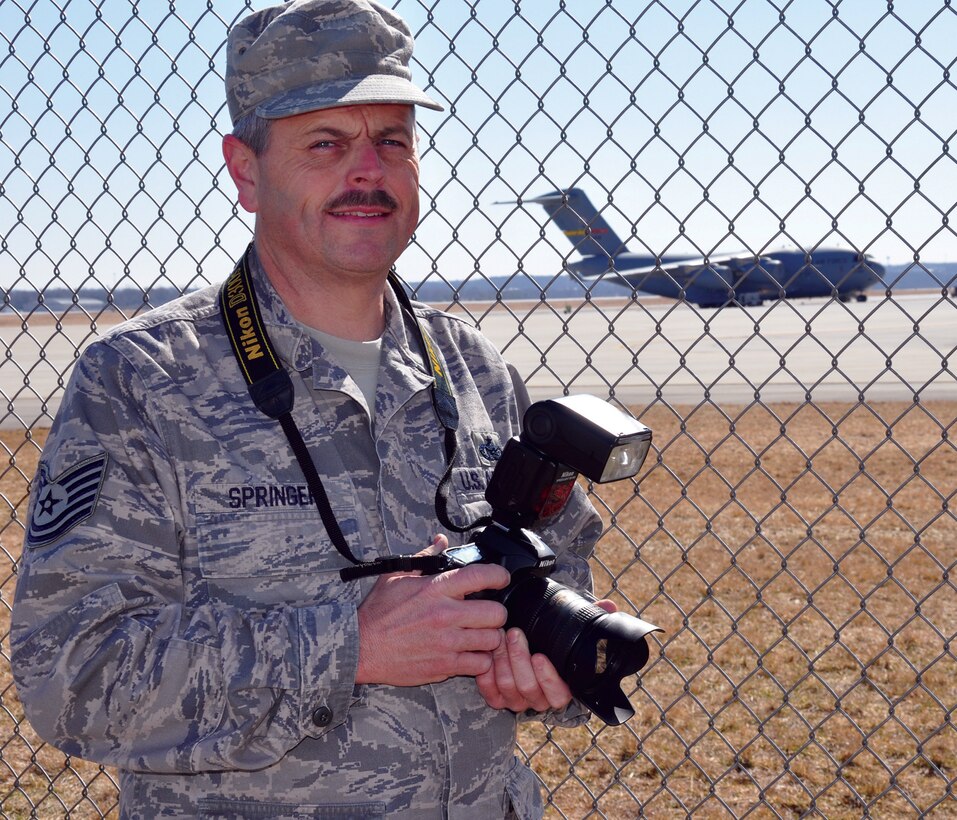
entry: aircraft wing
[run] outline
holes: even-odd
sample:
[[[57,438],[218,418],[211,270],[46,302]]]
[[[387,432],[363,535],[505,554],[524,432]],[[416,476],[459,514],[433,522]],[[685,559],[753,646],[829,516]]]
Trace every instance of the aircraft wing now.
[[[728,255],[716,257],[672,260],[655,265],[624,269],[620,272],[636,278],[653,275],[659,272],[667,274],[681,284],[687,283],[703,288],[725,290],[731,288],[749,290],[759,290],[765,287],[775,291],[785,273],[784,266],[780,261],[767,256],[743,255]]]

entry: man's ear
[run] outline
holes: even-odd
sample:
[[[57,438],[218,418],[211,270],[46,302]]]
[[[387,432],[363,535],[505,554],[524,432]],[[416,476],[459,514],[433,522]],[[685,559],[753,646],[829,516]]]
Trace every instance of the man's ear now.
[[[224,136],[222,148],[226,167],[237,189],[239,202],[243,209],[254,214],[258,209],[257,185],[258,181],[258,159],[250,147],[231,134]]]

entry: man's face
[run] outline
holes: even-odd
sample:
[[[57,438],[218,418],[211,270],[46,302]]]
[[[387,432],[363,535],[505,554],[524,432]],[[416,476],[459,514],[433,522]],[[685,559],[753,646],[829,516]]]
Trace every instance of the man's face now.
[[[245,197],[242,205],[256,213],[256,240],[261,252],[284,265],[292,265],[312,277],[383,277],[405,248],[418,220],[418,159],[416,147],[414,110],[411,105],[370,104],[329,109],[276,120],[272,126],[266,150],[253,160],[255,185],[251,197]]]

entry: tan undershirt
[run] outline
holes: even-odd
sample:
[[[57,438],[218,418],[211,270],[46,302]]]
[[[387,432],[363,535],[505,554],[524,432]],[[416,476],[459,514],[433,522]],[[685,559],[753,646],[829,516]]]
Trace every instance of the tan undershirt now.
[[[381,354],[382,337],[369,341],[357,341],[340,338],[310,327],[305,327],[309,335],[320,343],[334,358],[336,363],[343,367],[353,379],[364,397],[370,421],[374,421],[375,409],[375,398]]]

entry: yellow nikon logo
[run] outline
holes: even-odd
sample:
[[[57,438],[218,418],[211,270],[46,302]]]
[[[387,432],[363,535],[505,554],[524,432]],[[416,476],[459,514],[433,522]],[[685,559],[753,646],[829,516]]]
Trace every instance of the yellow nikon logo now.
[[[262,350],[261,342],[257,336],[253,320],[249,315],[249,310],[248,306],[243,306],[235,310],[241,332],[239,340],[247,359],[251,360],[261,358],[264,354]]]
[[[230,280],[227,285],[227,301],[229,309],[234,311],[241,332],[239,337],[239,341],[247,360],[254,360],[264,356],[261,342],[256,332],[255,324],[251,316],[248,304],[248,295],[245,290],[243,279],[237,272]]]

